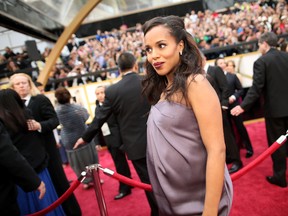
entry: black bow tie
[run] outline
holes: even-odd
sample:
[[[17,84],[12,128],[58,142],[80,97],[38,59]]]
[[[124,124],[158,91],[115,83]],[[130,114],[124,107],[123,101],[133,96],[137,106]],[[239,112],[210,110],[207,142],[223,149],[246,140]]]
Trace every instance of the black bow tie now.
[[[26,104],[26,99],[22,99],[24,105],[26,106],[26,105],[25,102]]]

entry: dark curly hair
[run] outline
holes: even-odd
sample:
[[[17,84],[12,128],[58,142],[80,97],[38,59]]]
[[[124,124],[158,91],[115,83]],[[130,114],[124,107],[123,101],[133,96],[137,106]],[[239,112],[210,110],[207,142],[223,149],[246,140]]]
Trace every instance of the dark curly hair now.
[[[146,67],[147,74],[142,83],[143,87],[143,92],[147,97],[149,101],[153,104],[157,103],[160,98],[161,93],[164,92],[167,100],[171,100],[171,96],[175,93],[180,91],[187,103],[188,98],[187,93],[187,79],[190,75],[203,74],[202,63],[203,59],[198,47],[191,34],[186,31],[184,24],[183,19],[177,16],[173,16],[160,17],[156,17],[150,20],[146,21],[143,27],[144,37],[152,28],[159,26],[163,26],[169,30],[170,34],[174,37],[177,44],[181,41],[185,42],[184,45],[183,53],[180,57],[181,63],[177,67],[174,73],[174,79],[171,88],[166,89],[167,85],[167,80],[165,76],[158,75],[152,65],[147,61],[145,65]]]

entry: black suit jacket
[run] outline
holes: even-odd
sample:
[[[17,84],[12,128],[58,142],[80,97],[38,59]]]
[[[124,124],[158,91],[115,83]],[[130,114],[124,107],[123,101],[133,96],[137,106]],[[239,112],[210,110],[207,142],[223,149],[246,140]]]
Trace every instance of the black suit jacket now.
[[[118,148],[122,145],[122,143],[119,126],[116,118],[114,114],[112,113],[109,118],[108,117],[106,124],[107,122],[110,132],[110,134],[105,136],[104,137],[101,130],[99,130],[99,132],[95,138],[96,145],[100,143],[102,145],[104,144],[105,144],[109,147]],[[100,106],[98,101],[96,101],[96,103],[95,116],[100,115],[99,112],[101,112],[101,107],[103,106]],[[102,144],[102,143],[104,140],[104,143]],[[103,139],[103,141],[101,140]]]
[[[150,107],[147,100],[142,95],[141,77],[137,74],[133,72],[123,76],[122,80],[106,89],[105,98],[103,105],[82,137],[85,142],[90,142],[101,127],[107,120],[112,113],[114,114],[119,125],[121,137],[124,147],[125,152],[130,160],[135,160],[147,157],[146,156],[146,148],[147,144],[146,129],[146,124]]]
[[[229,109],[230,108],[234,107],[239,104],[239,100],[242,95],[243,97],[244,91],[242,85],[237,75],[230,73],[226,73],[226,76],[229,89],[229,97],[233,95],[234,95],[236,99],[233,103],[229,105]]]
[[[14,145],[18,150],[26,159],[29,163],[34,169],[37,173],[41,172],[43,169],[47,168],[48,164],[48,155],[44,146],[43,141],[39,136],[39,133],[34,131],[20,131],[15,134],[16,133],[10,133],[10,136],[12,141]]]
[[[220,67],[216,66],[209,66],[207,72],[208,76],[207,77],[208,80],[215,90],[219,98],[221,105],[222,106],[226,106],[228,109],[229,103],[229,92],[228,83],[225,75],[223,71]]]
[[[41,133],[48,137],[52,136],[55,142],[53,131],[59,124],[58,118],[53,106],[50,101],[46,96],[39,94],[40,95],[32,96],[27,107],[31,110],[33,118],[41,124],[42,129]]]
[[[251,108],[256,100],[257,100],[263,92],[264,95],[264,113],[265,117],[274,117],[272,118],[287,117],[288,115],[288,104],[287,100],[288,86],[288,53],[280,51],[272,47],[268,52],[255,61],[253,67],[253,81],[252,85],[249,89],[241,105],[241,106],[245,111]]]
[[[38,176],[34,170],[25,159],[18,151],[14,145],[13,145],[9,135],[1,121],[0,122],[0,171],[4,177],[0,178],[0,209],[1,215],[15,215],[18,213],[20,216],[19,209],[17,203],[17,193],[16,184],[20,186],[25,192],[36,190],[40,184],[41,181]]]
[[[55,151],[56,141],[53,133],[53,129],[55,129],[59,124],[58,118],[53,106],[50,101],[46,96],[39,94],[40,95],[32,96],[27,107],[31,110],[32,115],[35,120],[41,124],[41,131],[40,135],[44,142],[45,147],[48,153],[50,154]],[[54,155],[49,155],[53,158],[50,159],[53,160]]]
[[[59,197],[63,194],[69,189],[70,185],[63,170],[61,158],[58,150],[56,145],[56,141],[54,137],[53,131],[59,124],[58,118],[53,106],[49,99],[46,96],[38,94],[40,95],[32,96],[29,102],[28,107],[31,111],[34,119],[41,124],[42,131],[39,134],[44,143],[47,152],[49,156],[48,170],[50,174],[52,180],[57,193]],[[61,204],[67,216],[68,215],[73,215],[77,216],[81,215],[81,210],[77,201],[73,193],[72,195]]]

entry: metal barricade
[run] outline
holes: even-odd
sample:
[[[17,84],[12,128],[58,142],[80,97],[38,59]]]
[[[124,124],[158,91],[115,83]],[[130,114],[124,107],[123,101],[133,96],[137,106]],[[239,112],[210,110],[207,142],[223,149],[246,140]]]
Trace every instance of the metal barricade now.
[[[99,172],[99,164],[94,164],[86,167],[87,175],[92,176],[94,185],[94,188],[98,204],[100,213],[101,216],[108,216],[107,208],[103,192],[100,179]]]

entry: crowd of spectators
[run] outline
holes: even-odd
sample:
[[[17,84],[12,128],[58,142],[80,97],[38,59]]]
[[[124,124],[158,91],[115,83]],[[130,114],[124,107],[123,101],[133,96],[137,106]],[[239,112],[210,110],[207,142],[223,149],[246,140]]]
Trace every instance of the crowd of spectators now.
[[[284,35],[288,33],[288,9],[286,0],[272,1],[259,0],[261,1],[248,3],[244,2],[241,4],[236,3],[233,7],[218,12],[209,10],[187,13],[184,19],[186,31],[192,34],[199,47],[209,60],[220,56],[224,57],[242,53],[257,51],[257,39],[263,32],[272,31],[279,35]],[[139,22],[132,30],[123,25],[120,29],[114,29],[110,31],[101,32],[101,30],[96,30],[96,35],[89,37],[80,39],[73,35],[64,48],[59,59],[49,74],[49,78],[48,83],[45,88],[46,91],[53,90],[60,86],[69,87],[84,84],[91,82],[95,82],[117,77],[119,73],[116,66],[116,60],[120,53],[127,51],[133,53],[137,58],[139,62],[145,62],[145,53],[143,45],[143,39],[142,26]],[[23,59],[28,56],[24,52],[20,55],[13,55],[13,51],[9,55],[8,46],[5,54],[0,56],[0,62],[8,61],[6,70],[10,72],[14,72],[26,66],[21,63],[19,56]],[[52,49],[48,48],[41,54],[43,63]],[[285,37],[279,38],[279,46],[287,47]],[[233,48],[216,50],[211,53],[209,50],[225,46],[232,47]],[[78,75],[85,75],[74,79],[62,80],[62,78],[73,77]],[[232,46],[245,42],[242,46]],[[256,43],[245,43],[253,41]]]
[[[261,0],[261,1],[249,3],[245,2],[241,4],[236,3],[233,8],[229,8],[221,13],[214,12],[207,10],[204,13],[200,11],[197,14],[193,11],[185,16],[185,22],[186,30],[193,35],[201,50],[207,50],[218,47],[233,45],[245,42],[256,41],[261,34],[268,31],[272,31],[279,35],[286,34],[288,29],[287,8],[287,3],[283,0],[279,0],[278,2]],[[212,59],[216,58],[220,55],[227,56],[240,53],[255,51],[257,48],[257,42],[253,45],[248,45],[223,51],[211,53],[208,57],[208,59]],[[281,44],[283,41],[279,41]]]

